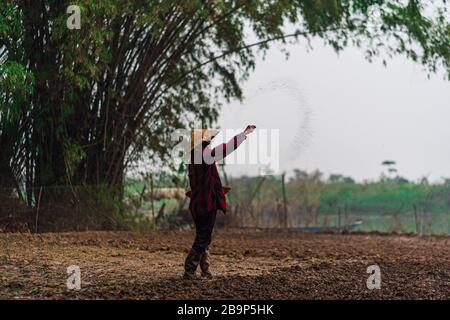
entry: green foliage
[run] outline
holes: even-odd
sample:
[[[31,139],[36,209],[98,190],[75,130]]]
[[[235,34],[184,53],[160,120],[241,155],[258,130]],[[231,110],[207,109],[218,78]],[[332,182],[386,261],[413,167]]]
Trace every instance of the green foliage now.
[[[0,105],[1,119],[8,121],[17,120],[20,114],[20,104],[28,100],[29,95],[33,93],[33,75],[22,65],[14,61],[8,61],[0,65]]]
[[[399,211],[405,211],[412,210],[414,204],[423,204],[428,194],[433,191],[429,187],[420,184],[387,182],[380,182],[364,184],[332,183],[324,184],[321,193],[321,197],[320,206],[324,212],[331,210],[335,213],[339,206],[347,205],[353,210],[363,213],[372,214],[378,213],[391,214]],[[335,206],[328,205],[331,201]]]
[[[320,172],[307,172],[296,169],[294,174],[286,185],[287,200],[292,226],[305,225],[324,225],[337,226],[339,215],[342,219],[341,223],[349,223],[360,219],[364,221],[363,225],[360,230],[367,231],[375,230],[382,231],[399,231],[416,232],[418,218],[422,230],[432,233],[448,233],[450,225],[450,188],[448,182],[440,184],[432,184],[420,182],[415,183],[399,177],[390,179],[383,178],[378,181],[362,183],[357,183],[353,179],[337,174],[331,175],[326,181]],[[243,177],[232,180],[231,204],[246,208],[247,211],[256,210],[253,214],[264,221],[277,221],[279,212],[277,207],[282,200],[281,181],[280,177],[268,177],[252,201],[252,208],[247,208],[249,199],[257,187],[260,177]],[[240,216],[245,221],[246,216]],[[239,215],[246,215],[244,211]]]

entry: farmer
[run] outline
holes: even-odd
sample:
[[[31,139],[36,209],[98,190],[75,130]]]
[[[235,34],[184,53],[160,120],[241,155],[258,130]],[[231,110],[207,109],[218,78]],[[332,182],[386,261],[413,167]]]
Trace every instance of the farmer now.
[[[199,263],[202,272],[202,276],[212,279],[212,275],[209,269],[210,263],[208,248],[211,242],[211,238],[217,211],[220,210],[226,213],[226,201],[224,188],[222,186],[216,165],[216,162],[221,160],[235,150],[246,138],[249,134],[255,130],[256,126],[250,124],[243,132],[237,135],[228,142],[220,145],[212,149],[210,147],[211,140],[218,134],[218,130],[204,129],[194,129],[191,133],[190,144],[191,160],[188,166],[188,172],[191,190],[187,194],[191,198],[189,207],[195,224],[196,232],[196,237],[191,249],[186,258],[184,279],[194,279],[196,270]]]

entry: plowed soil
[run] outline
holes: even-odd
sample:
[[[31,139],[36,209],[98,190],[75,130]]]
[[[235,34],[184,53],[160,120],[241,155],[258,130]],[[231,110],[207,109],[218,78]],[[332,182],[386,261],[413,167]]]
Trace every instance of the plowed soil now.
[[[193,231],[157,231],[149,233],[117,232],[97,232],[38,234],[0,234],[0,298],[7,299],[345,299],[450,299],[450,237],[428,237],[362,234],[311,234],[277,231],[239,230],[219,230],[215,232],[211,253],[215,278],[210,280],[200,278],[194,281],[182,280],[183,261],[193,239]],[[66,283],[68,277],[67,266],[78,265],[81,271],[81,290],[68,290]],[[368,265],[379,265],[381,272],[381,288],[369,290],[366,285]]]

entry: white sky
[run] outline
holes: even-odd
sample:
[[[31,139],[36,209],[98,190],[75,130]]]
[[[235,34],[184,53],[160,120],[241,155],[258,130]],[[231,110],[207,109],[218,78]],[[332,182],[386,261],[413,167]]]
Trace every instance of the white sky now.
[[[260,128],[280,128],[280,166],[282,171],[291,171],[295,168],[311,171],[318,169],[326,174],[339,173],[350,176],[360,181],[377,179],[383,170],[381,164],[383,160],[396,160],[399,174],[409,179],[416,180],[425,175],[432,181],[437,181],[443,176],[450,177],[450,82],[445,81],[443,74],[432,75],[429,80],[423,67],[402,57],[389,60],[386,69],[379,60],[371,63],[365,60],[361,50],[350,48],[337,55],[332,48],[323,46],[320,41],[314,41],[312,52],[308,52],[303,45],[289,45],[290,59],[286,60],[278,46],[273,46],[269,51],[265,61],[261,59],[257,61],[255,72],[243,86],[246,98],[242,104],[234,102],[223,107],[218,123],[221,128],[241,128],[252,122]],[[257,165],[230,165],[227,172],[232,175],[257,174]],[[236,152],[246,152],[244,147]],[[218,143],[222,137],[216,137]]]

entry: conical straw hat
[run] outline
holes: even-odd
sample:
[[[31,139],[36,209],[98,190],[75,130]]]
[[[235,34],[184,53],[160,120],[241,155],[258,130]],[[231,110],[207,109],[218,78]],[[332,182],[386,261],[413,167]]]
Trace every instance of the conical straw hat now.
[[[208,141],[213,139],[219,132],[218,130],[212,129],[192,129],[190,138],[189,147],[190,145],[190,150],[192,150],[199,145],[204,141]]]

